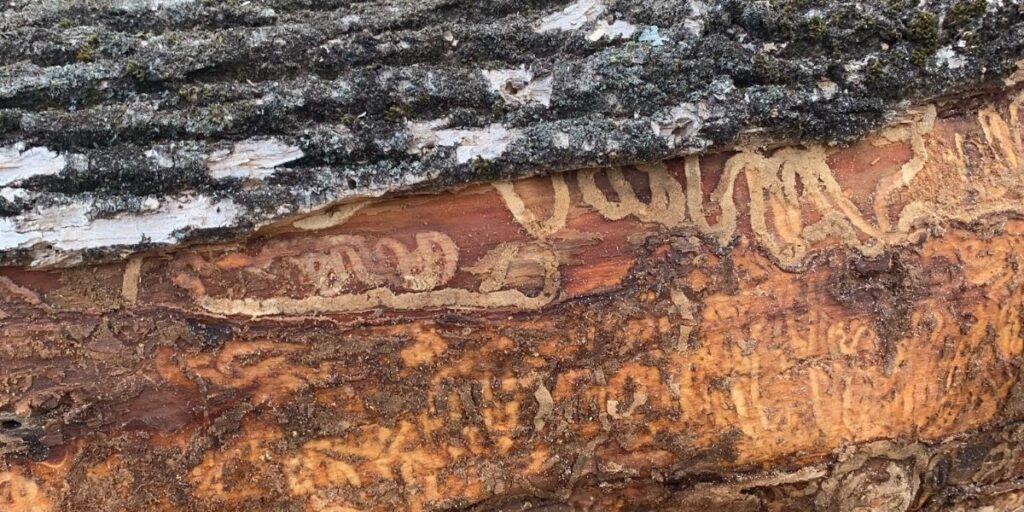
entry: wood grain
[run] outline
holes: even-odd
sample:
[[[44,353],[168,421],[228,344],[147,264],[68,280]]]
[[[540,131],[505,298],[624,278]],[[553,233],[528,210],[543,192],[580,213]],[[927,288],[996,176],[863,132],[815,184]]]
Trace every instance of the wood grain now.
[[[528,505],[570,509],[851,510],[1009,510],[1021,503],[1022,351],[1024,196],[1023,96],[1010,95],[972,109],[918,108],[906,120],[847,148],[789,147],[766,151],[749,149],[627,168],[592,169],[548,177],[348,205],[276,226],[242,243],[140,255],[124,263],[53,271],[0,270],[0,507],[8,510],[519,510]]]

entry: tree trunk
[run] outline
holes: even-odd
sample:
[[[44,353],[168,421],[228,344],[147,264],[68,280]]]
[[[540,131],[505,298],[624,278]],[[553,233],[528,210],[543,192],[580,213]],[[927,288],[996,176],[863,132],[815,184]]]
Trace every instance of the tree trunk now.
[[[248,241],[137,254],[124,262],[46,270],[0,268],[0,457],[0,504],[4,510],[547,510],[1014,510],[1024,507],[1024,389],[1021,385],[1024,227],[1024,95],[1013,93],[955,105],[925,105],[847,148],[806,145],[702,155],[635,166],[590,169],[516,181],[471,185],[444,193],[352,202],[269,226]]]

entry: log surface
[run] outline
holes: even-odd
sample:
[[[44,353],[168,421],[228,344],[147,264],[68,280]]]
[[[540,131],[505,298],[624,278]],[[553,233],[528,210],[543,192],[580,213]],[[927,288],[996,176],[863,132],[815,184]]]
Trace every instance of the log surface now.
[[[48,271],[0,268],[0,508],[7,510],[520,510],[526,507],[604,510],[1012,510],[1024,505],[1024,388],[1021,384],[1024,222],[1024,95],[1015,91],[968,104],[922,106],[846,149],[812,145],[735,151],[634,166],[597,168],[516,181],[473,185],[445,193],[352,203],[271,226],[249,241],[138,255],[125,262]]]

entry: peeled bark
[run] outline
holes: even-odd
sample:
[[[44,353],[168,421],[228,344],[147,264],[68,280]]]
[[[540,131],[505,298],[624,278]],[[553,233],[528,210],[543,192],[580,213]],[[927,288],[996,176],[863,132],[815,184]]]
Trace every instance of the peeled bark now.
[[[1024,390],[1021,386],[1024,222],[1024,95],[1012,90],[967,104],[924,105],[902,115],[901,121],[848,147],[805,145],[732,151],[634,166],[589,169],[517,181],[471,185],[444,193],[348,203],[269,226],[245,241],[136,254],[124,262],[43,271],[11,267],[0,270],[0,458],[0,502],[6,510],[520,510],[531,506],[545,510],[1013,510],[1024,505]]]

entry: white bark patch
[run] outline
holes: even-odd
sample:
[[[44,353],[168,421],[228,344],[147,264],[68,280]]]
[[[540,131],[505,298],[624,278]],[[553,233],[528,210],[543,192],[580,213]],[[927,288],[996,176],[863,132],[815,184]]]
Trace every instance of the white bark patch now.
[[[606,8],[604,4],[597,0],[578,0],[562,10],[542,18],[534,31],[541,33],[555,30],[566,31],[578,29],[587,23],[595,20],[604,12]]]
[[[597,41],[603,38],[607,38],[613,40],[620,38],[630,38],[637,32],[637,27],[631,23],[623,20],[616,20],[610,24],[603,20],[597,23],[596,29],[587,37],[591,41]]]
[[[29,199],[33,194],[26,190],[21,188],[11,188],[5,187],[0,189],[0,198],[12,202],[25,199]]]
[[[443,119],[422,123],[409,123],[408,127],[412,136],[408,150],[411,154],[419,154],[438,146],[451,147],[456,147],[456,159],[458,163],[463,164],[478,158],[492,160],[503,154],[509,144],[519,136],[519,130],[509,130],[497,123],[491,125],[486,128],[464,129],[435,129],[447,121]]]
[[[571,140],[569,134],[563,132],[559,132],[554,134],[552,139],[554,146],[560,149],[568,149],[570,146],[570,142]]]
[[[126,11],[155,10],[178,7],[194,3],[195,0],[114,0],[113,6]]]
[[[950,69],[958,69],[962,67],[966,64],[966,59],[954,51],[952,47],[948,46],[945,46],[936,51],[935,58],[936,63],[940,66],[944,66]]]
[[[668,39],[664,37],[660,34],[660,28],[656,26],[648,26],[643,30],[638,38],[639,42],[649,43],[653,46],[662,46]]]
[[[822,99],[829,100],[833,98],[838,91],[838,85],[830,80],[824,79],[817,82],[817,90],[812,96],[815,100]]]
[[[695,133],[702,127],[702,118],[699,106],[689,103],[685,103],[674,107],[668,111],[661,121],[657,122],[652,122],[652,128],[656,134],[666,137],[672,138],[675,143],[681,142]]]
[[[58,174],[67,165],[64,157],[44,147],[34,147],[26,150],[24,143],[18,143],[11,146],[0,147],[0,186],[11,184],[33,176]]]
[[[301,158],[305,155],[299,148],[273,138],[262,138],[260,139],[250,139],[236,143],[231,149],[225,149],[214,151],[207,159],[207,168],[210,176],[215,179],[233,178],[252,179],[263,179],[273,174],[278,166]]]
[[[123,213],[110,218],[90,218],[89,213],[93,205],[91,200],[66,205],[45,207],[16,217],[0,218],[0,250],[47,246],[53,250],[41,253],[33,265],[57,263],[63,257],[60,252],[150,243],[177,243],[175,234],[184,230],[222,227],[232,225],[240,214],[239,208],[230,200],[217,200],[204,196],[165,199],[157,208],[142,212]]]
[[[553,89],[553,76],[548,76],[536,79],[531,71],[522,68],[520,69],[492,70],[483,70],[482,72],[494,91],[501,95],[506,102],[518,104],[539,103],[546,107],[550,106]]]
[[[708,7],[702,0],[691,0],[689,5],[690,9],[690,16],[683,21],[683,28],[694,37],[700,37],[703,33],[705,26],[704,19],[707,17]]]
[[[174,167],[174,161],[173,154],[164,148],[153,148],[146,151],[144,154],[153,164],[160,168],[168,169]]]

